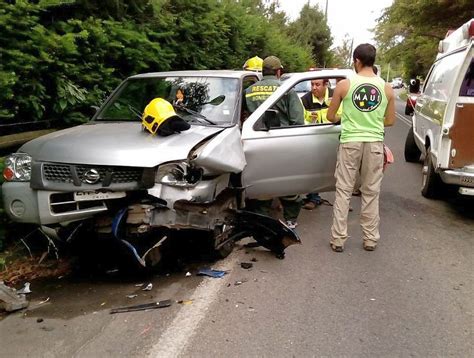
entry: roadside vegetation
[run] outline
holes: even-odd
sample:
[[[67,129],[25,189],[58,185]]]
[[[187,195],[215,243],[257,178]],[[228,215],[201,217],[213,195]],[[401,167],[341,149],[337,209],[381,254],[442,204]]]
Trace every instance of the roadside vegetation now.
[[[429,0],[394,0],[392,5],[384,10],[375,29],[375,36],[380,50],[382,62],[382,75],[385,79],[390,67],[389,80],[393,77],[401,76],[406,80],[416,77],[424,78],[434,60],[437,53],[439,41],[445,38],[448,31],[456,29],[474,16],[474,2],[470,0],[439,0],[435,1]]]
[[[129,75],[145,72],[173,70],[225,69],[240,68],[247,58],[257,55],[263,57],[272,54],[279,56],[288,72],[304,70],[315,65],[321,66],[330,60],[329,48],[332,42],[330,32],[323,15],[318,7],[304,6],[301,18],[291,23],[272,1],[269,5],[262,0],[224,1],[202,0],[187,1],[181,0],[64,0],[7,0],[0,2],[0,104],[0,124],[10,122],[14,123],[58,120],[66,126],[87,121],[93,113],[91,106],[98,106],[119,82]],[[304,25],[311,22],[317,26],[309,32],[305,31]]]

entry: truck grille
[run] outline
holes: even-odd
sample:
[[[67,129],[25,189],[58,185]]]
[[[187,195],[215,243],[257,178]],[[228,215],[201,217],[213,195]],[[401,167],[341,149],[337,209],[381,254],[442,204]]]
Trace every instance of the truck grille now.
[[[78,202],[74,200],[74,193],[55,193],[50,195],[50,204],[51,212],[55,214],[62,214],[80,211],[85,210],[104,210],[107,208],[104,200],[98,201],[82,201]]]
[[[57,183],[76,183],[80,185],[82,183],[87,183],[84,178],[84,174],[90,170],[94,170],[98,172],[100,178],[93,184],[101,184],[107,186],[111,184],[124,183],[132,183],[140,181],[142,173],[142,170],[138,168],[120,167],[94,166],[55,164],[48,163],[43,165],[43,175],[45,180]]]

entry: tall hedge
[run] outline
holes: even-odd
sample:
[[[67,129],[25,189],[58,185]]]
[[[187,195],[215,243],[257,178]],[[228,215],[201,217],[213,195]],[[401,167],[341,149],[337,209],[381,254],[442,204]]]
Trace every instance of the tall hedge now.
[[[23,122],[58,119],[72,125],[87,120],[91,114],[91,106],[99,104],[121,80],[130,75],[143,72],[188,69],[211,69],[240,68],[246,58],[256,55],[263,57],[272,54],[279,56],[288,71],[303,70],[311,64],[311,49],[292,40],[286,33],[285,25],[272,20],[260,0],[192,0],[16,0],[5,0],[0,3],[0,112],[0,123],[7,121]]]

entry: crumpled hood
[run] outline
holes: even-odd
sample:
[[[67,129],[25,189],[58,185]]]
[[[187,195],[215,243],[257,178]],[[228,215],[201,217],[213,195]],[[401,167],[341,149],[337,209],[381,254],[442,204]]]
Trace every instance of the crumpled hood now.
[[[37,138],[23,145],[19,151],[28,153],[36,161],[44,161],[77,164],[105,165],[116,166],[153,167],[164,162],[186,159],[191,149],[205,139],[225,129],[223,128],[192,125],[190,129],[179,134],[175,134],[167,137],[154,136],[142,130],[140,122],[95,122],[66,129]]]

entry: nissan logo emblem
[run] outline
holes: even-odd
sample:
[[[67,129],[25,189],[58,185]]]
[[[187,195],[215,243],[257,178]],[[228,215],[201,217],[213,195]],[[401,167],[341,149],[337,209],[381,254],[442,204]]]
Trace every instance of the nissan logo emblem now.
[[[94,184],[98,182],[100,178],[100,176],[99,172],[95,169],[90,169],[83,174],[83,182],[90,184]]]

